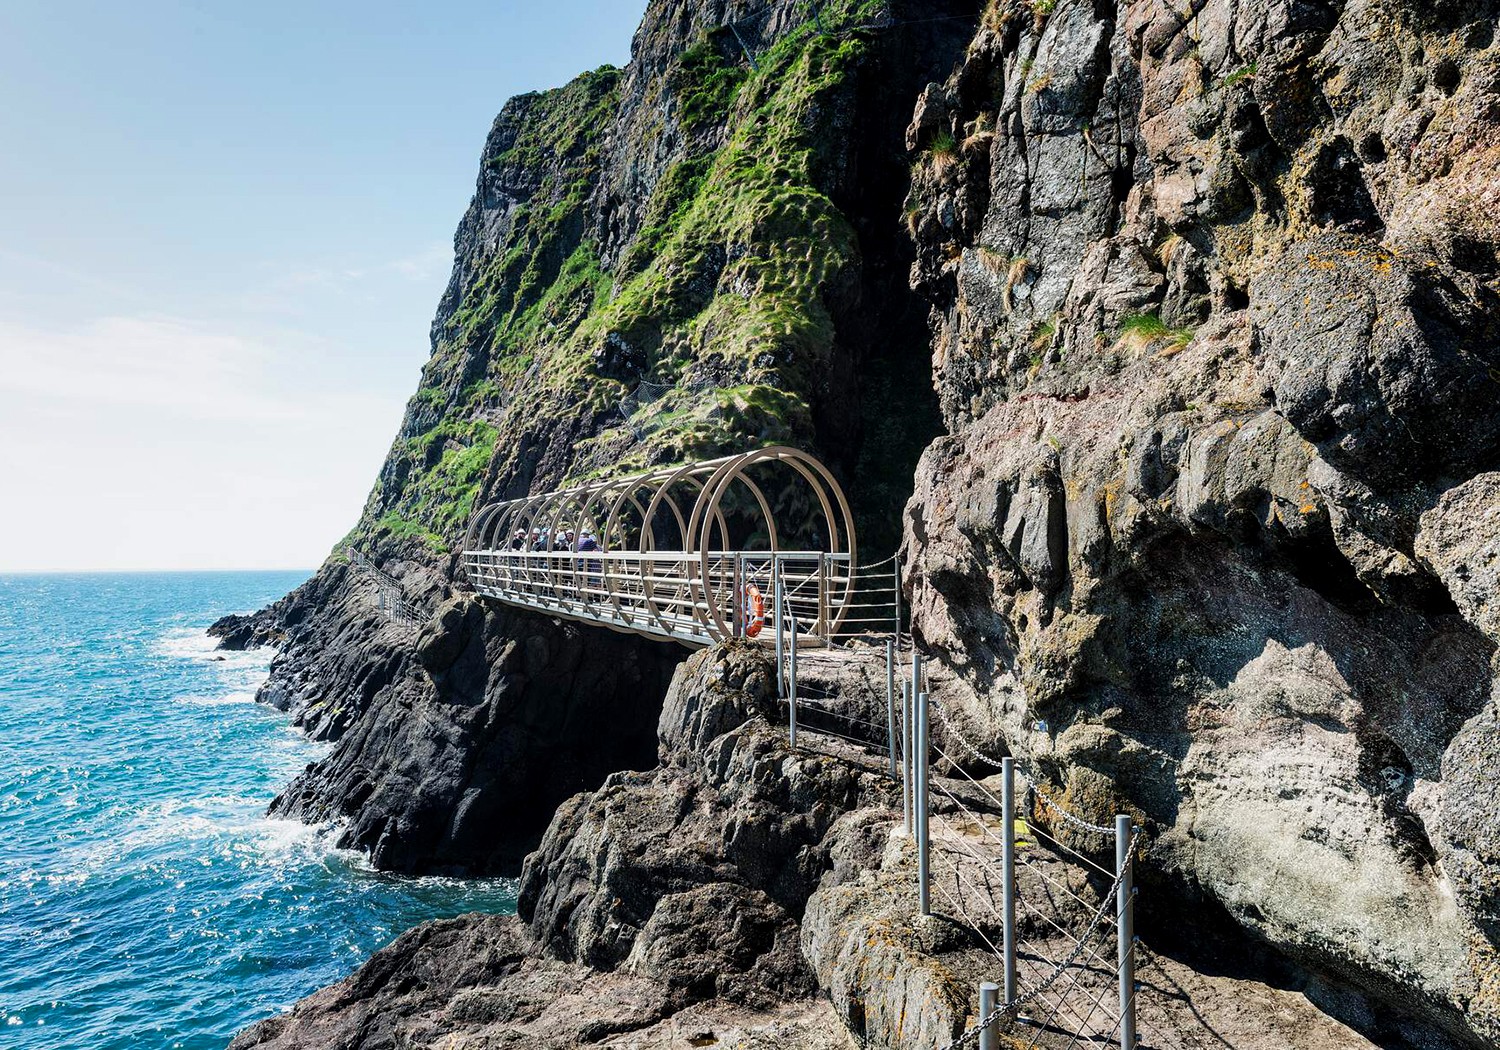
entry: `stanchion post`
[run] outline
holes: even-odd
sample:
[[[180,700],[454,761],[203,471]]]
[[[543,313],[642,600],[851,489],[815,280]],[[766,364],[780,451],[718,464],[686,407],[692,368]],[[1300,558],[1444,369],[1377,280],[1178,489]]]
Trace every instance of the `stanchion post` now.
[[[981,1028],[978,1043],[979,1050],[1000,1050],[999,1036],[994,1018],[998,1010],[999,987],[993,982],[986,981],[979,984],[979,1023]]]
[[[930,865],[929,762],[928,758],[929,746],[928,697],[927,692],[918,692],[914,686],[918,743],[915,752],[917,784],[916,790],[919,897],[919,914],[924,917],[931,915],[930,896]]]
[[[899,551],[893,558],[895,618],[895,634],[899,639],[901,632],[902,606],[902,584],[901,561]]]
[[[902,757],[903,817],[903,832],[908,837],[912,837],[914,832],[913,792],[913,757],[914,747],[912,690],[910,682],[902,681],[902,730],[903,734]]]
[[[894,639],[888,639],[886,645],[888,744],[890,773],[894,779],[898,778],[895,712],[895,672],[896,652]]]
[[[1002,807],[1004,824],[1002,846],[1004,994],[1007,1007],[1015,1002],[1017,995],[1016,940],[1015,822],[1016,812],[1014,789],[1015,779],[1014,758],[1007,756],[1002,759]]]
[[[772,553],[772,584],[774,608],[773,613],[773,626],[775,637],[778,696],[784,698],[786,694],[786,678],[785,673],[782,605],[783,604],[781,562],[779,555]]]
[[[798,650],[798,626],[796,618],[792,617],[789,624],[790,638],[790,648],[788,656],[790,673],[790,680],[788,692],[789,720],[789,745],[795,749],[797,742],[797,707],[798,691],[797,672]]]
[[[738,551],[734,554],[731,629],[733,638],[743,638],[745,633],[744,612],[745,603],[744,598],[743,553]]]
[[[1119,996],[1120,1002],[1120,1050],[1135,1050],[1136,1040],[1133,907],[1133,876],[1131,855],[1132,817],[1122,814],[1115,817],[1117,875],[1118,879],[1117,908]]]

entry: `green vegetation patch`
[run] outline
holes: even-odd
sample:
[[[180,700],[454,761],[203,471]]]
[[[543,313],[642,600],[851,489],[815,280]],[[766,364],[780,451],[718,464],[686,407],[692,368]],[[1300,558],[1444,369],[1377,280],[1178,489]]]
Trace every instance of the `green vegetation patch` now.
[[[723,35],[723,31],[697,43],[681,54],[668,80],[669,86],[678,99],[680,124],[690,131],[710,123],[723,123],[749,71],[742,62],[735,62],[725,57],[717,38]]]
[[[1117,337],[1117,344],[1143,350],[1159,346],[1165,356],[1179,352],[1190,344],[1196,333],[1194,328],[1168,326],[1156,313],[1145,313],[1126,316],[1121,320]]]
[[[487,177],[519,202],[504,218],[498,245],[436,336],[435,350],[397,445],[365,512],[366,536],[419,540],[436,550],[458,542],[488,473],[525,478],[541,458],[572,460],[574,477],[625,471],[775,443],[812,444],[812,406],[832,359],[835,331],[827,300],[861,262],[855,232],[828,195],[845,164],[846,144],[827,134],[830,113],[855,105],[853,75],[869,47],[862,26],[886,10],[881,0],[835,0],[822,8],[823,34],[807,24],[749,62],[713,33],[684,52],[667,76],[681,125],[698,145],[662,175],[645,207],[640,230],[609,270],[600,247],[586,236],[588,203],[600,183],[601,139],[618,111],[618,70],[599,69],[558,90],[524,97],[507,107],[495,140],[507,144],[486,159]],[[676,388],[623,418],[620,400],[644,379]]]

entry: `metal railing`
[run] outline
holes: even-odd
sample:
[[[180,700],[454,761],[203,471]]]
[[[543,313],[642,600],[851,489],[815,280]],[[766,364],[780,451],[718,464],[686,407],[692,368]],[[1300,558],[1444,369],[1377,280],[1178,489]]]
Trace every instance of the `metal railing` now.
[[[351,546],[346,546],[345,551],[350,562],[358,574],[370,579],[375,583],[377,608],[384,616],[401,625],[412,627],[420,626],[425,618],[416,604],[409,599],[401,583],[378,567],[362,552]]]
[[[767,600],[777,578],[797,594],[791,604],[805,617],[802,641],[823,644],[839,635],[846,602],[842,596],[850,582],[849,555],[818,552],[716,552],[704,556],[684,551],[465,551],[463,557],[464,571],[478,593],[537,611],[704,647],[727,638],[758,638],[769,643]]]
[[[680,551],[574,551],[475,550],[462,553],[464,572],[479,594],[544,613],[702,646],[731,638],[757,639],[777,647],[779,668],[789,646],[832,645],[899,635],[903,609],[895,560],[851,571],[849,555],[814,551],[724,551],[703,555]]]
[[[991,955],[998,980],[978,983],[978,1020],[945,1050],[976,1044],[982,1050],[998,1050],[1002,1031],[1012,1047],[1111,1046],[1135,1050],[1138,1040],[1134,869],[1141,833],[1127,814],[1116,815],[1109,825],[1089,823],[1050,798],[1031,777],[1020,792],[1021,766],[1012,756],[992,757],[968,740],[929,690],[920,652],[905,660],[897,635],[886,638],[886,716],[883,724],[850,710],[852,702],[804,680],[799,672],[797,619],[790,617],[785,640],[779,623],[777,678],[792,747],[799,747],[799,734],[815,733],[883,752],[891,776],[902,785],[902,832],[913,841],[917,857],[917,922],[933,914],[934,892],[943,915],[969,929],[975,945]],[[1038,815],[1043,813],[1107,847],[1092,856],[1062,841]],[[965,769],[977,760],[1000,771],[999,793]],[[1021,916],[1047,936],[1023,937]],[[942,742],[934,739],[929,718],[936,711]],[[1113,867],[1100,859],[1113,850]],[[1157,1037],[1151,1045],[1174,1045]]]

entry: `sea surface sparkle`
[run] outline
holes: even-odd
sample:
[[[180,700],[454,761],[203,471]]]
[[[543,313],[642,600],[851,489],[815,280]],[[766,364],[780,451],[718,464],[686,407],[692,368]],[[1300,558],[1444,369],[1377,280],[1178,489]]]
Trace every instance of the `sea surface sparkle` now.
[[[203,629],[224,612],[251,610],[291,590],[304,573],[77,574],[0,576],[0,1046],[20,1050],[107,1050],[119,1047],[220,1048],[246,1023],[281,1012],[302,996],[348,975],[369,954],[418,921],[475,910],[514,911],[512,882],[393,878],[370,870],[358,856],[332,848],[337,830],[264,817],[273,794],[326,749],[293,730],[286,716],[253,702],[272,654],[215,652]]]

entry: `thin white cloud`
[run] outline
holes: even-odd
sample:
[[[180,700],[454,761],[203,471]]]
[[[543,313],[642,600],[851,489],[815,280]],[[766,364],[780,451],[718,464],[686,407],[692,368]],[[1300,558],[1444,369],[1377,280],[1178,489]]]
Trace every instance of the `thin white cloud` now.
[[[58,332],[0,320],[0,482],[12,514],[0,515],[0,569],[107,569],[314,566],[355,520],[399,422],[405,391],[363,389],[358,378],[330,368],[311,340],[279,345],[176,317],[109,317]]]
[[[368,265],[337,267],[313,267],[288,273],[274,284],[289,288],[335,288],[362,283],[373,279],[395,277],[416,282],[427,282],[446,275],[453,262],[453,251],[450,245],[439,242],[404,257]]]
[[[67,331],[54,331],[0,321],[0,406],[17,397],[52,399],[86,412],[102,405],[126,406],[192,417],[268,422],[288,419],[306,408],[279,398],[266,379],[268,365],[278,356],[269,349],[241,337],[210,331],[185,320],[149,316],[104,318]]]

